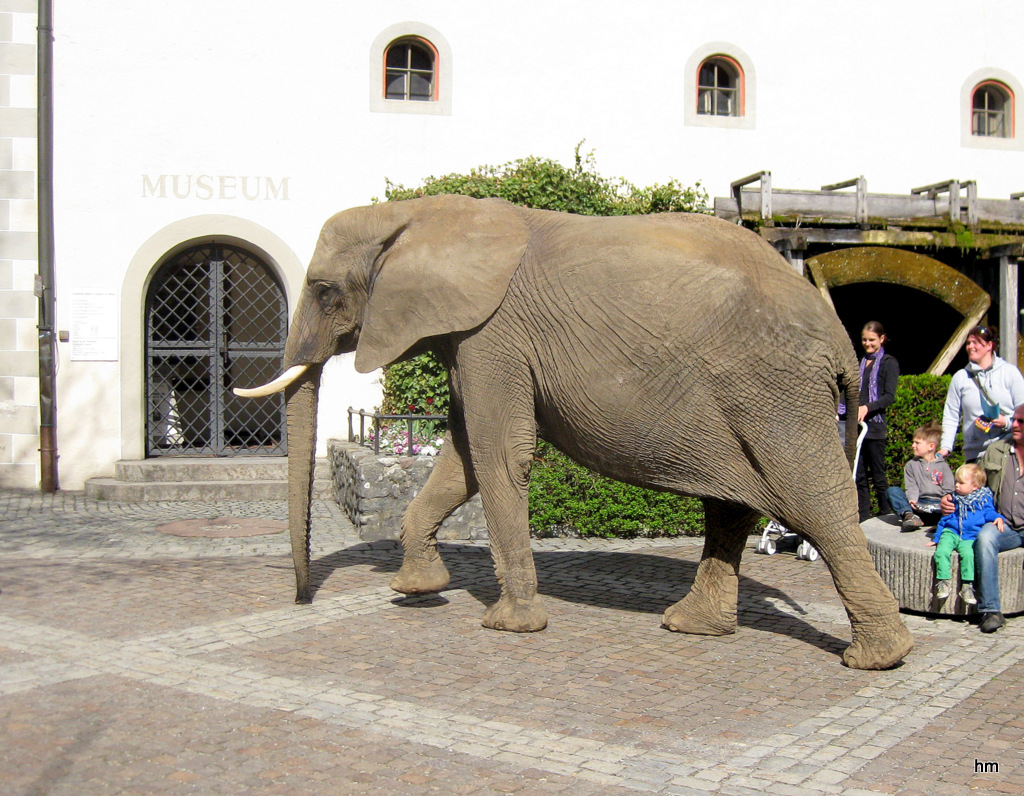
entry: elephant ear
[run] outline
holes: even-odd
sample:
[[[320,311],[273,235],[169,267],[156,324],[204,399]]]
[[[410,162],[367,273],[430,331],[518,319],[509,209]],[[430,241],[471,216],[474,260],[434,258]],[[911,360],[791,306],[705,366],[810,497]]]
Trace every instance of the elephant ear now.
[[[397,360],[419,341],[434,336],[468,330],[484,322],[502,302],[512,277],[523,256],[529,240],[529,230],[512,205],[504,200],[447,195],[396,202],[394,229],[372,266],[368,299],[363,316],[355,360],[356,370],[366,373]]]

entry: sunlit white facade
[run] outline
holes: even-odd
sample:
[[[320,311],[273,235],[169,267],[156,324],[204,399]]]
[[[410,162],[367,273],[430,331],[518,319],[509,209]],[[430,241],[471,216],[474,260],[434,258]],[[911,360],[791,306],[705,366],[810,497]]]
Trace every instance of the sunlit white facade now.
[[[54,1],[56,318],[60,332],[57,406],[61,488],[80,489],[88,477],[110,475],[115,461],[147,456],[146,299],[158,268],[187,246],[216,240],[242,246],[268,265],[292,306],[321,224],[333,212],[383,196],[386,180],[413,186],[426,177],[536,155],[570,162],[577,142],[595,152],[599,171],[644,185],[674,178],[685,184],[700,182],[712,196],[728,194],[730,181],[769,168],[776,186],[813,188],[865,174],[872,191],[900,193],[944,179],[976,180],[981,196],[1003,198],[1024,189],[1024,138],[1016,114],[1024,79],[1024,6],[1012,0],[865,2],[852,6],[798,0],[683,3],[672,0],[482,3],[465,0],[392,0],[383,4],[311,0],[293,4],[182,0],[172,4]],[[0,484],[32,487],[39,483],[36,317],[35,1],[0,0],[0,427]],[[379,401],[378,377],[356,375],[348,356],[328,366],[321,401],[321,437],[342,435],[348,406],[371,408]],[[721,115],[715,113],[700,72],[710,62],[724,91]],[[996,104],[983,108],[990,135],[974,134],[975,100]],[[387,98],[422,77],[427,80],[418,98]],[[432,59],[428,76],[416,64],[421,50]]]

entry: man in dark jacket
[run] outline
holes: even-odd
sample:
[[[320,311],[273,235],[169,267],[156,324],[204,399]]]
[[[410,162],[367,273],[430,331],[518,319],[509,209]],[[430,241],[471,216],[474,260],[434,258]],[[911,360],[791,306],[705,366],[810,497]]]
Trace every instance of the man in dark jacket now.
[[[986,633],[995,632],[1006,623],[1001,611],[998,568],[998,553],[1024,546],[1024,404],[1020,404],[1013,411],[1010,438],[992,443],[978,462],[986,471],[989,487],[994,494],[996,509],[1007,521],[1001,533],[992,523],[983,527],[975,543],[976,581],[978,588],[978,609],[981,615],[980,630]]]

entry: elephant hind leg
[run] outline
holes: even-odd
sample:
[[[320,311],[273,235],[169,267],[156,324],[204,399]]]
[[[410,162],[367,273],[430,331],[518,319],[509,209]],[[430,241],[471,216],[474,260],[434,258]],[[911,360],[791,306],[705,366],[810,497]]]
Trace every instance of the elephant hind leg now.
[[[724,635],[734,633],[737,625],[738,574],[743,548],[760,515],[745,507],[713,499],[705,499],[705,545],[692,588],[684,598],[666,610],[663,617],[663,626],[673,631],[705,635]]]
[[[837,547],[832,538],[821,541],[813,541],[830,570],[837,589],[851,622],[852,642],[842,655],[843,662],[851,668],[872,670],[887,669],[899,664],[913,648],[913,638],[900,616],[897,602],[875,568],[859,525],[851,519],[848,533],[860,541]]]
[[[437,549],[436,535],[444,519],[476,493],[477,487],[467,463],[468,459],[459,449],[465,450],[453,416],[453,429],[446,436],[441,453],[426,483],[405,512],[402,522],[401,540],[403,547],[403,565],[390,582],[391,589],[406,594],[422,594],[440,592],[449,584],[450,576]]]
[[[851,668],[875,670],[891,668],[899,663],[913,649],[913,638],[900,617],[898,603],[876,570],[863,533],[857,521],[855,489],[852,481],[845,481],[837,491],[845,499],[831,502],[832,511],[812,511],[806,504],[803,511],[788,510],[779,517],[788,527],[804,536],[816,547],[829,569],[838,593],[851,622],[852,642],[843,654],[843,662]]]

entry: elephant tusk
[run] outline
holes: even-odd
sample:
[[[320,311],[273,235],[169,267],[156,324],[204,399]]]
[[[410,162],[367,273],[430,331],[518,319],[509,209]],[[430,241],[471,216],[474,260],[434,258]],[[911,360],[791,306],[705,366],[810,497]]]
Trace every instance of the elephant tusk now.
[[[239,397],[250,398],[267,396],[281,391],[301,376],[308,369],[309,365],[295,365],[274,380],[264,385],[249,389],[233,388],[232,392]]]

